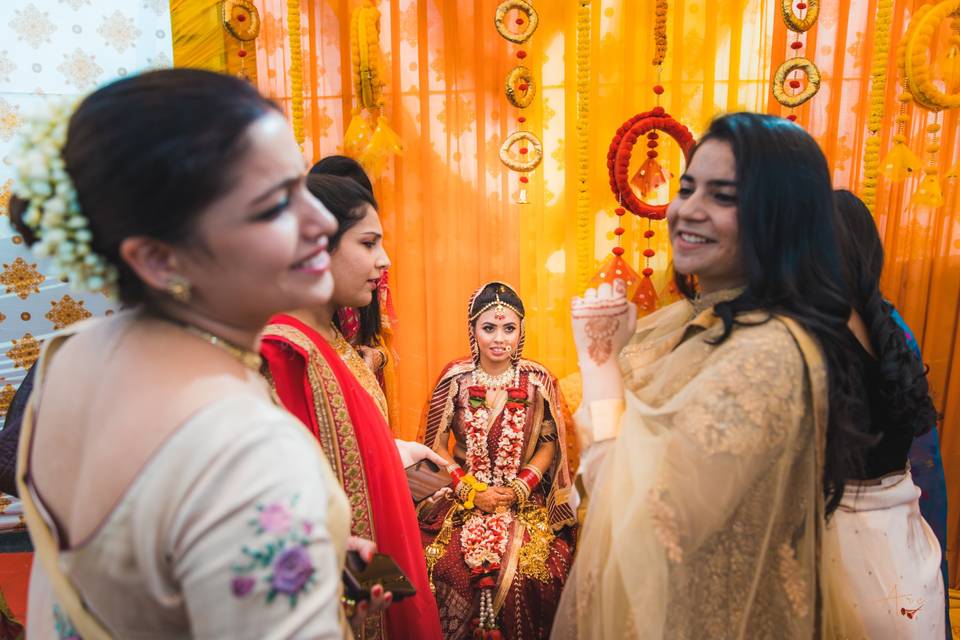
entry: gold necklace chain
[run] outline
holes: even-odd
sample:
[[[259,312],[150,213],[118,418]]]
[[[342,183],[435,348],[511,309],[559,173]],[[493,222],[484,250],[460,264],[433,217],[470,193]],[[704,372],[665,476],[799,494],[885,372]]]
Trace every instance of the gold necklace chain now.
[[[241,347],[226,339],[192,325],[183,324],[182,326],[189,332],[209,343],[225,351],[246,367],[258,373],[261,372],[263,361],[261,355],[248,349]]]

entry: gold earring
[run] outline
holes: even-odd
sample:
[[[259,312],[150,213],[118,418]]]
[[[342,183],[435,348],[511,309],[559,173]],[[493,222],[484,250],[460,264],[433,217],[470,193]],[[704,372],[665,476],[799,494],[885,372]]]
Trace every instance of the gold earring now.
[[[184,304],[188,303],[191,298],[191,286],[189,281],[185,278],[178,275],[173,275],[168,281],[165,288],[167,293],[177,301]]]

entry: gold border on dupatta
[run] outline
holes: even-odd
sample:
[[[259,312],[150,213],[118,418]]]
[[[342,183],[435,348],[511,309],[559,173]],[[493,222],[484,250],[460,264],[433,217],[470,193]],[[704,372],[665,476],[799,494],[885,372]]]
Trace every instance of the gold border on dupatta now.
[[[264,336],[280,338],[293,344],[308,353],[307,376],[313,396],[314,411],[317,420],[321,446],[335,470],[349,501],[351,512],[351,531],[353,535],[376,541],[376,533],[367,483],[355,431],[337,379],[329,365],[312,341],[298,329],[280,324],[271,324],[264,330]]]

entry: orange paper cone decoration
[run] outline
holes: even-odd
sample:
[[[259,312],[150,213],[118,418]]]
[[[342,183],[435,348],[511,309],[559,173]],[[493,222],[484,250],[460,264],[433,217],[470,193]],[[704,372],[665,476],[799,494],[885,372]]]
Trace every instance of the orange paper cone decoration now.
[[[635,293],[632,297],[633,302],[637,304],[638,315],[646,315],[656,310],[658,305],[658,295],[649,276],[642,277]]]
[[[656,189],[668,182],[668,174],[655,158],[648,157],[631,179],[631,184],[639,189],[642,196],[646,197],[654,194]]]
[[[595,288],[604,282],[611,283],[617,279],[623,279],[627,286],[627,297],[632,299],[640,283],[641,277],[622,257],[611,254],[606,258],[597,272],[589,282],[588,287]]]

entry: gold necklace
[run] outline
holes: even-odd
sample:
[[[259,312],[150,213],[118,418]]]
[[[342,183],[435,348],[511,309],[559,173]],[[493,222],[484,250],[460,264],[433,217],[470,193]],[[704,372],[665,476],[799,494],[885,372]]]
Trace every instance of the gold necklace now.
[[[258,373],[261,372],[263,361],[261,355],[248,349],[241,347],[226,339],[192,325],[183,324],[183,327],[189,332],[209,343],[225,351],[246,367]]]
[[[494,375],[489,374],[478,365],[473,372],[474,383],[479,386],[482,386],[488,389],[496,389],[505,388],[511,386],[516,387],[518,384],[517,368],[513,365],[507,370],[500,374]]]

